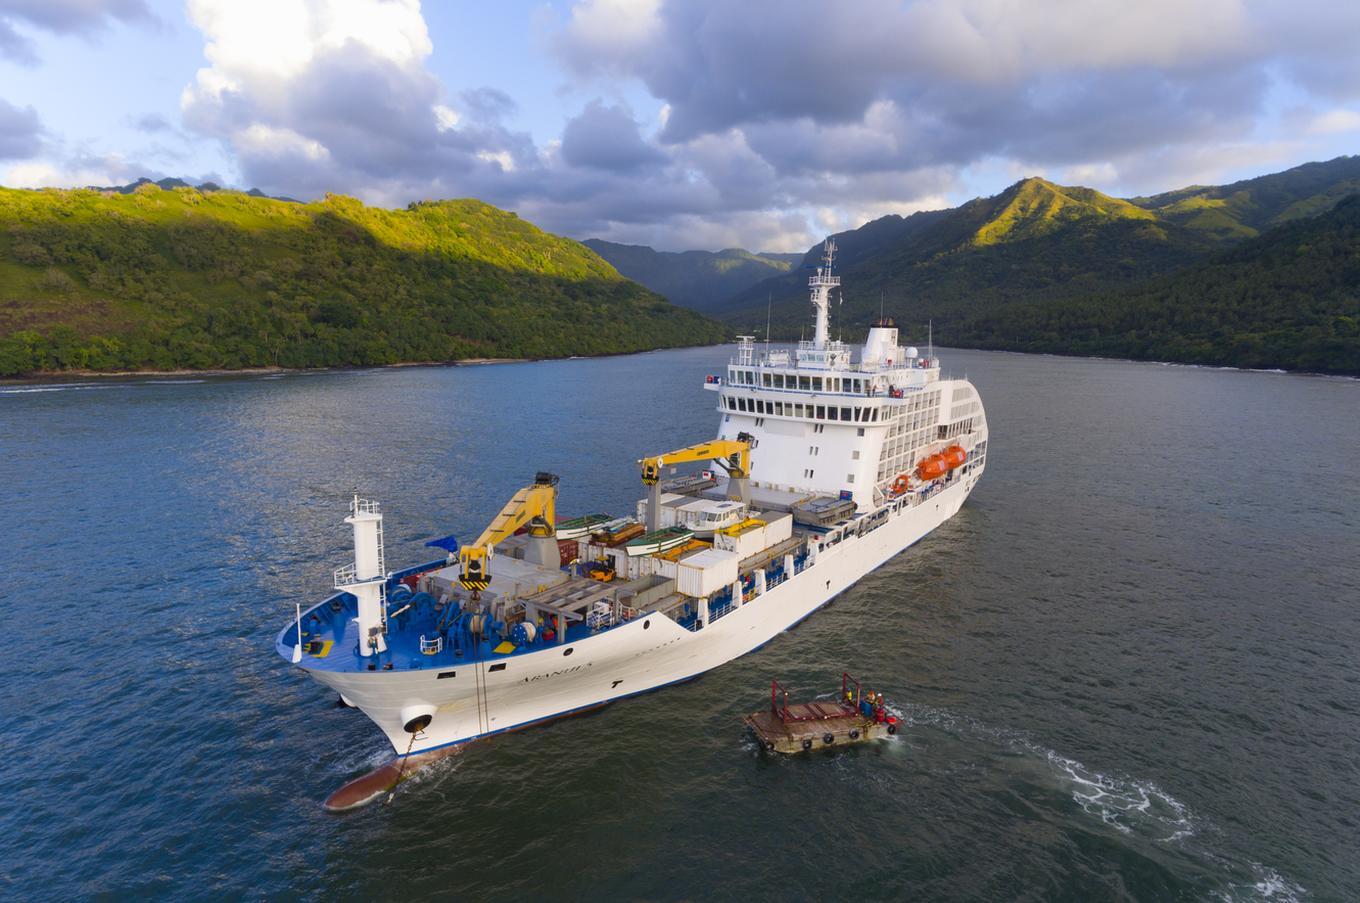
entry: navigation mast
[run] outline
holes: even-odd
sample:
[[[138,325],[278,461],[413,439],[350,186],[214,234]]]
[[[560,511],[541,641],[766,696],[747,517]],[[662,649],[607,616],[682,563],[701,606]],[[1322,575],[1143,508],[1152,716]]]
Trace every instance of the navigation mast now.
[[[808,279],[811,292],[811,301],[814,307],[816,317],[813,347],[819,350],[826,349],[829,332],[829,295],[831,288],[839,286],[840,278],[831,275],[836,245],[834,239],[829,237],[824,243],[823,258],[823,265],[817,268],[815,274]]]

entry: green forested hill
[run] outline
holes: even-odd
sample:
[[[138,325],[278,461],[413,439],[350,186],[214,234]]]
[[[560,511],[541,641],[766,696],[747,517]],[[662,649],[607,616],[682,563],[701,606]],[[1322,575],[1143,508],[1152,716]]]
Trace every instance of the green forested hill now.
[[[1180,272],[1135,287],[1060,300],[1008,305],[959,324],[955,333],[964,343],[979,347],[1203,363],[1360,373],[1360,195],[1353,195],[1318,217],[1288,223]]]
[[[1276,225],[1325,212],[1344,196],[1360,191],[1360,155],[1301,165],[1292,169],[1222,186],[1194,186],[1149,197],[1133,198],[1130,202],[1153,212],[1162,219],[1180,224],[1227,242],[1255,236]]]
[[[1056,294],[1077,295],[1165,273],[1198,259],[1212,247],[1211,241],[1192,230],[1164,221],[1136,205],[1084,188],[1068,188],[1035,178],[1020,181],[997,196],[975,200],[951,210],[882,219],[834,238],[851,253],[838,255],[837,272],[845,278],[844,302],[836,310],[847,334],[853,334],[883,308],[903,322],[924,324],[928,318],[945,327],[975,313],[1016,300]],[[730,310],[720,315],[741,331],[765,323],[767,292],[774,298],[774,335],[794,338],[806,323],[806,269],[760,283],[733,299]]]
[[[650,288],[677,304],[707,313],[723,309],[731,297],[739,291],[769,277],[788,272],[803,256],[796,254],[758,254],[735,248],[714,252],[703,251],[661,252],[646,246],[629,245],[588,238],[584,243],[617,269],[621,274]]]
[[[677,308],[621,275],[578,242],[548,234],[506,212],[474,200],[426,202],[401,210],[377,209],[340,195],[306,205],[228,191],[166,190],[147,183],[128,195],[84,190],[0,190],[0,375],[63,369],[298,367],[621,352],[720,341],[725,330],[697,313]]]

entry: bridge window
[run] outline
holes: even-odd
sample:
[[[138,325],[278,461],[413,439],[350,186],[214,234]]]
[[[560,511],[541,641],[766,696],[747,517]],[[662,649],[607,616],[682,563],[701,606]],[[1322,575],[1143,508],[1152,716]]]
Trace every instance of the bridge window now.
[[[823,386],[822,385],[823,381],[821,377],[812,377],[812,390],[818,392],[822,391]]]
[[[771,374],[767,373],[762,373],[762,385],[765,387],[771,387],[772,382],[771,378]]]
[[[850,421],[852,418],[851,408],[847,407],[843,407],[840,409],[841,413],[841,420],[846,421]]]

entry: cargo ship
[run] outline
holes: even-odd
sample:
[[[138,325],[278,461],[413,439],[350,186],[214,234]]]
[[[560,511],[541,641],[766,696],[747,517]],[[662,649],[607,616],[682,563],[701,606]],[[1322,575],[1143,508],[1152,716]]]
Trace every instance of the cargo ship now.
[[[841,281],[833,273],[835,245],[829,240],[809,282],[815,337],[788,348],[758,348],[753,336],[741,336],[726,372],[706,377],[702,389],[714,393],[719,424],[717,438],[638,461],[641,494],[635,510],[556,520],[557,476],[542,472],[515,494],[475,541],[461,543],[453,536],[430,541],[439,557],[400,570],[386,568],[380,505],[355,495],[344,520],[353,532],[354,561],[334,571],[334,593],[313,606],[297,608],[276,639],[276,652],[370,717],[401,757],[413,757],[590,709],[697,676],[767,643],[958,512],[986,468],[988,430],[981,399],[967,379],[943,378],[933,349],[903,347],[892,318],[878,318],[861,346],[829,338],[829,307]]]

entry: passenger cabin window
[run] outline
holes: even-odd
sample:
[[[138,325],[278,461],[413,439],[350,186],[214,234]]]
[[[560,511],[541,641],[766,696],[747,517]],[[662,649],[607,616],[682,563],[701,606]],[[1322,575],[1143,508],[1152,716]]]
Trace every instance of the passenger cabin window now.
[[[762,383],[764,387],[771,387],[771,374],[767,373],[762,373]]]
[[[812,390],[818,392],[822,391],[822,381],[823,381],[821,377],[812,377]]]

